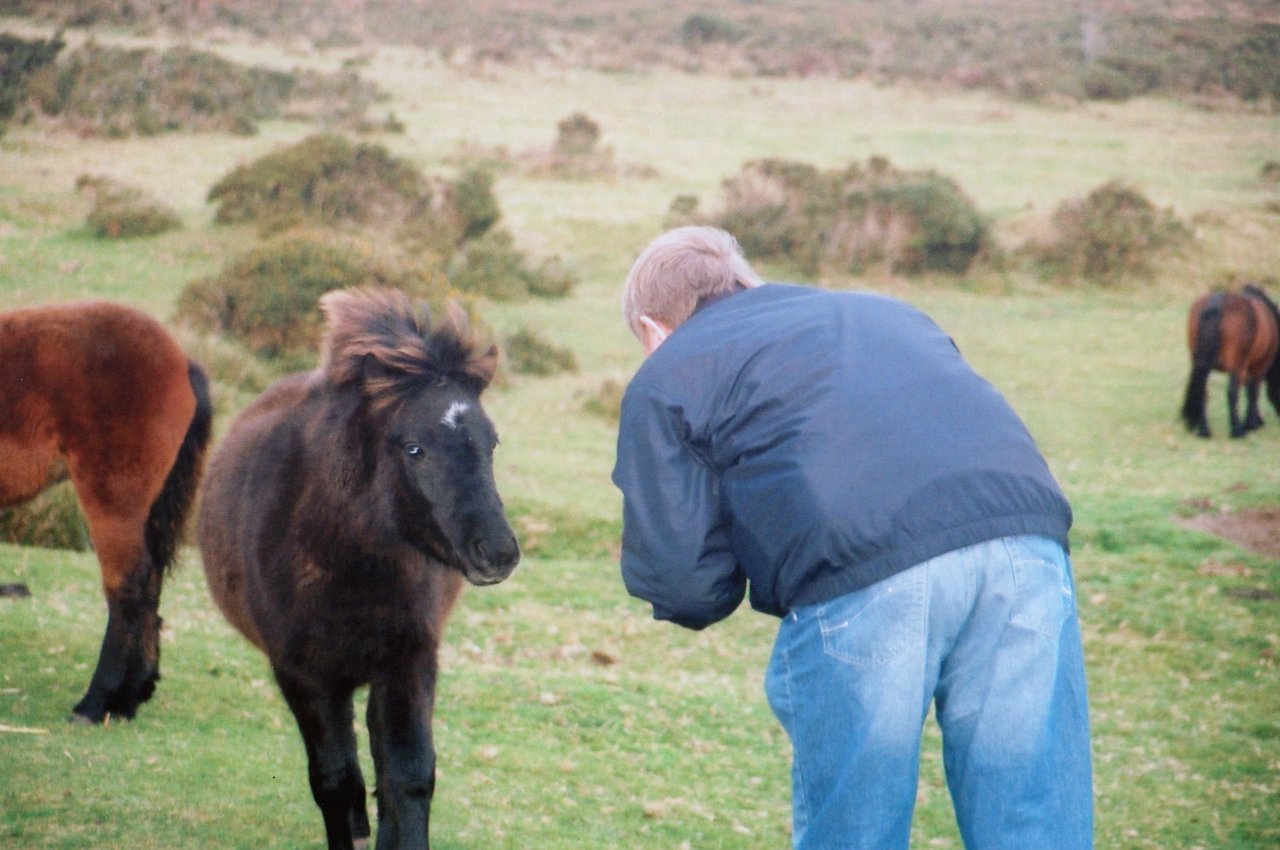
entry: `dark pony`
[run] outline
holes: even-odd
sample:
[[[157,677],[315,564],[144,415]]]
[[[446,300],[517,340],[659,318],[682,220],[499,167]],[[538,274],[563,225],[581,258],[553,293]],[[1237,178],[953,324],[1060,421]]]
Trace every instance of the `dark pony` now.
[[[171,563],[198,484],[213,417],[206,377],[158,322],[137,310],[114,304],[94,302],[24,309],[0,314],[0,508],[25,503],[56,481],[71,478],[99,560],[109,616],[98,662],[86,694],[74,708],[73,719],[100,723],[110,714],[132,719],[139,705],[153,694],[159,675],[159,602],[163,578]]]
[[[1280,413],[1280,359],[1276,356],[1280,341],[1280,312],[1273,301],[1257,286],[1248,283],[1240,292],[1216,292],[1203,295],[1193,303],[1188,316],[1188,342],[1192,363],[1181,414],[1187,428],[1202,437],[1210,437],[1206,408],[1206,391],[1210,373],[1216,369],[1229,375],[1227,396],[1231,436],[1238,438],[1263,425],[1258,403],[1261,386],[1265,380],[1268,397],[1273,407]],[[1242,422],[1237,411],[1240,386],[1246,389],[1246,414]]]
[[[329,849],[364,845],[370,832],[353,728],[353,692],[369,685],[367,717],[376,776],[379,848],[425,848],[436,771],[431,725],[442,626],[465,581],[483,586],[504,580],[517,565],[519,550],[494,484],[492,458],[498,436],[478,400],[497,368],[497,349],[475,350],[463,313],[456,308],[434,329],[427,310],[396,290],[333,291],[321,299],[328,327],[320,365],[314,372],[286,377],[270,387],[235,420],[210,463],[199,514],[199,542],[212,595],[228,620],[266,655],[306,744],[311,790],[323,816]]]

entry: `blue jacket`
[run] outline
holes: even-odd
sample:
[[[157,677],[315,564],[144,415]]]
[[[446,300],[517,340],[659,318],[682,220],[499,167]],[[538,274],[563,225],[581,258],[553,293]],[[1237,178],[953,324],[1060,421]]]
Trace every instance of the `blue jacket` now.
[[[775,615],[852,592],[938,555],[1001,536],[1043,534],[1066,545],[1072,510],[1023,424],[998,391],[970,368],[947,335],[920,311],[891,297],[770,283],[729,296],[696,310],[644,363],[624,393],[613,481],[625,496],[621,567],[628,592],[652,603],[655,617],[700,629],[735,611],[749,585],[752,608]]]

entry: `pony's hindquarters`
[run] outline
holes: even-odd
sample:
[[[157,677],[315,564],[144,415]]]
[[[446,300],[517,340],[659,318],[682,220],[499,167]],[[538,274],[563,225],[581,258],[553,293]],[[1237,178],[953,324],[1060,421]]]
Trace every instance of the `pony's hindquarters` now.
[[[213,412],[204,371],[183,356],[178,367],[166,373],[173,379],[152,388],[157,401],[133,422],[134,455],[127,454],[122,422],[99,442],[89,441],[68,458],[72,478],[99,559],[109,618],[95,672],[83,699],[74,708],[75,719],[100,723],[108,714],[132,718],[140,704],[151,698],[160,675],[160,596],[165,575],[171,567],[195,497],[212,428]],[[93,463],[99,452],[113,453],[117,460],[112,464]],[[186,414],[186,425],[180,432],[173,427]]]
[[[33,308],[0,314],[0,501],[12,503],[31,497],[60,476],[71,478],[101,567],[101,579],[108,606],[108,621],[99,660],[86,695],[74,709],[76,719],[100,723],[109,713],[132,718],[139,704],[151,696],[158,676],[160,587],[192,502],[210,432],[212,409],[204,376],[160,323],[138,310],[110,303],[94,302]]]

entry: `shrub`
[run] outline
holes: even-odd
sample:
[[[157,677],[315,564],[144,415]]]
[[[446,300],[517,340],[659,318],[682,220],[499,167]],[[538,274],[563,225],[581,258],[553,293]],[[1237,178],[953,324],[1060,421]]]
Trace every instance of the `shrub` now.
[[[739,175],[724,182],[725,205],[709,221],[735,234],[748,256],[786,259],[797,264],[804,273],[815,274],[825,268],[858,273],[879,262],[895,272],[909,274],[933,271],[964,273],[991,245],[990,229],[955,181],[931,171],[901,171],[877,156],[864,166],[855,163],[842,170],[821,171],[811,165],[778,159],[754,161],[745,165]]]
[[[595,152],[601,133],[598,123],[583,113],[576,112],[557,123],[557,135],[553,148],[557,155],[568,158],[586,156]]]
[[[577,360],[571,349],[553,344],[536,332],[524,327],[505,338],[504,351],[507,363],[515,373],[542,376],[547,376],[562,372],[576,372],[578,368]]]
[[[16,113],[19,107],[28,97],[27,78],[41,68],[52,63],[64,45],[60,38],[48,39],[26,40],[8,33],[0,33],[0,131]]]
[[[207,52],[179,47],[160,53],[152,50],[104,47],[91,42],[73,52],[62,65],[46,64],[33,76],[29,87],[42,111],[82,133],[115,137],[156,134],[177,130],[208,130],[252,134],[260,120],[281,115],[287,106],[302,117],[317,117],[329,120],[358,120],[377,92],[350,72],[329,76],[308,72],[288,73],[260,67],[247,68]]]
[[[492,229],[479,238],[466,243],[450,268],[449,277],[454,287],[461,291],[503,301],[519,300],[532,295],[543,297],[560,297],[568,294],[577,281],[553,259],[536,268],[530,267],[526,256],[516,247],[514,237],[505,229]]]
[[[453,207],[459,220],[460,240],[474,239],[486,233],[501,217],[500,207],[493,191],[494,176],[492,170],[482,167],[468,167],[452,185],[451,198]]]
[[[576,112],[557,123],[557,135],[549,154],[536,155],[530,169],[533,174],[543,174],[563,179],[611,179],[617,175],[617,168],[612,147],[600,147],[601,130],[598,123],[583,113]]]
[[[48,548],[87,551],[92,548],[88,529],[71,484],[65,481],[45,491],[31,501],[18,506],[0,510],[0,542]]]
[[[680,32],[681,42],[686,49],[695,49],[703,45],[715,43],[733,44],[742,39],[744,35],[743,31],[735,24],[719,16],[702,13],[696,13],[687,17],[681,26]]]
[[[1268,98],[1274,101],[1280,101],[1280,62],[1276,61],[1280,53],[1280,25],[1273,23],[1259,24],[1253,28],[1253,32],[1232,46],[1224,55],[1220,64],[1223,86],[1245,100],[1260,100]]]
[[[1121,71],[1109,65],[1095,63],[1084,67],[1079,74],[1080,87],[1085,97],[1095,100],[1122,101],[1133,97],[1136,91],[1132,81]]]
[[[412,220],[418,223],[431,212],[433,193],[425,176],[412,165],[391,155],[381,144],[354,144],[338,134],[322,133],[268,154],[250,164],[240,165],[210,188],[208,200],[218,205],[215,217],[219,223],[256,222],[266,231],[277,230],[301,222],[328,225],[370,225],[393,230]],[[449,225],[438,215],[431,224],[438,230],[449,231]],[[455,234],[448,232],[445,241],[452,242]]]
[[[536,267],[524,267],[523,276],[529,295],[544,298],[557,298],[569,296],[576,285],[578,277],[565,267],[557,256],[545,260]]]
[[[270,357],[300,358],[312,355],[318,343],[323,320],[317,304],[320,296],[331,290],[362,285],[396,287],[440,305],[449,295],[447,283],[439,272],[377,257],[370,251],[335,238],[334,234],[317,232],[283,236],[234,260],[217,276],[193,281],[179,297],[176,318],[197,328],[221,333],[244,343],[257,354]]]
[[[613,379],[605,379],[594,393],[588,396],[583,404],[583,410],[592,415],[598,416],[615,423],[620,420],[622,398],[625,392],[625,384]]]
[[[689,194],[682,194],[674,198],[671,202],[664,220],[664,228],[668,229],[701,223],[699,210],[700,200],[697,195]]]
[[[129,238],[153,235],[180,228],[183,224],[174,211],[135,188],[123,185],[106,178],[83,175],[77,180],[77,187],[94,195],[94,206],[87,217],[87,226],[99,238]]]
[[[1103,280],[1113,280],[1127,274],[1147,272],[1155,255],[1161,250],[1187,240],[1191,231],[1170,212],[1159,210],[1139,191],[1116,181],[1111,181],[1095,189],[1083,200],[1068,200],[1059,205],[1052,217],[1053,239],[1047,244],[1033,247],[1032,252],[1045,271],[1061,276],[1080,276]]]

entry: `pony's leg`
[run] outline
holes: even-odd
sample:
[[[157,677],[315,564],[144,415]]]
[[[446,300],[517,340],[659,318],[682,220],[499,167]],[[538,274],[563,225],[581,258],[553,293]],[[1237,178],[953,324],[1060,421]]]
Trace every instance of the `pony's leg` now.
[[[1234,373],[1230,373],[1229,378],[1227,392],[1228,409],[1230,422],[1230,433],[1233,438],[1239,438],[1245,436],[1246,430],[1239,416],[1238,411],[1239,392],[1241,383],[1239,377]]]
[[[276,668],[277,681],[294,715],[306,747],[310,785],[314,798],[322,813],[329,850],[350,850],[367,846],[370,831],[365,802],[366,792],[358,761],[353,720],[352,694],[350,690],[322,690]]]
[[[96,668],[86,693],[73,710],[73,719],[81,722],[100,723],[108,714],[131,719],[140,704],[152,696],[159,676],[159,642],[160,620],[158,611],[163,573],[151,561],[142,539],[145,517],[113,521],[87,510],[91,534],[101,566],[103,587],[108,609],[108,619]]]
[[[372,682],[368,708],[370,733],[377,771],[378,827],[377,850],[429,850],[429,818],[435,783],[436,758],[431,729],[436,673],[436,663],[433,652],[429,658],[415,660],[397,669],[385,671]]]
[[[1244,426],[1246,432],[1256,430],[1262,427],[1264,423],[1260,411],[1259,401],[1260,403],[1261,380],[1246,384],[1246,416]]]

